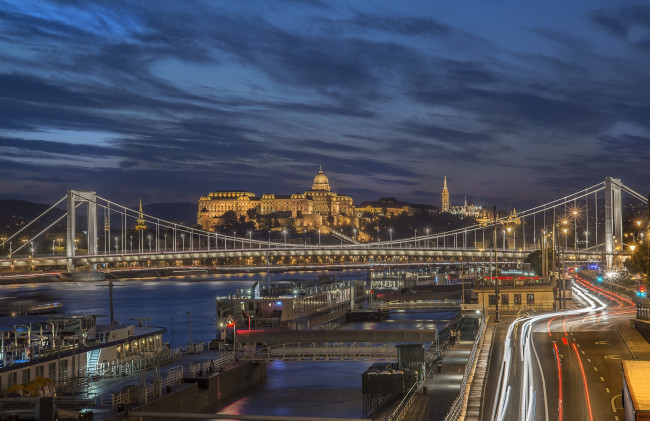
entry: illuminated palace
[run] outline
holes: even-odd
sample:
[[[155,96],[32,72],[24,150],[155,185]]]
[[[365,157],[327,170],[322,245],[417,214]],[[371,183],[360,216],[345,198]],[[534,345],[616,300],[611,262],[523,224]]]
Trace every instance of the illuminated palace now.
[[[248,217],[250,211],[256,210],[258,215],[285,215],[291,218],[291,224],[298,229],[304,230],[315,229],[325,226],[338,226],[355,223],[355,206],[352,198],[331,191],[328,178],[321,169],[314,179],[311,189],[304,192],[287,195],[265,194],[261,197],[246,191],[216,191],[200,198],[198,204],[198,223],[204,230],[212,230],[219,224],[220,220],[227,212],[232,211],[239,217]]]

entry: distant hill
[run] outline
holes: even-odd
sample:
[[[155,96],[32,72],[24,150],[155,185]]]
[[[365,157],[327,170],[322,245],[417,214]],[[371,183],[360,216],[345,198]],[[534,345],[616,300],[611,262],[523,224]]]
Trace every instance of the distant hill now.
[[[143,203],[143,212],[148,215],[154,216],[161,219],[173,222],[182,221],[188,226],[192,226],[196,224],[197,220],[197,213],[198,209],[196,203],[180,202],[174,203],[161,203],[149,204]],[[136,205],[133,209],[137,209]]]
[[[12,234],[48,209],[52,205],[19,200],[4,199],[6,200],[0,200],[0,233],[5,234]],[[192,226],[196,224],[197,216],[197,204],[179,202],[177,203],[165,203],[143,204],[143,209],[144,213],[164,220],[175,222],[183,222],[188,226]],[[48,213],[46,218],[34,224],[29,228],[27,233],[34,233],[43,229],[58,218],[65,214],[65,203],[62,203],[59,208],[54,209]],[[54,228],[59,231],[65,228],[66,220],[62,219]],[[131,208],[137,210],[139,206],[136,205]]]
[[[7,234],[15,232],[23,226],[30,222],[49,208],[52,204],[43,204],[20,200],[5,199],[0,201],[0,232]],[[42,220],[30,227],[32,232],[38,229],[43,229],[58,218],[65,214],[66,211],[61,208],[54,208]],[[65,226],[66,220],[62,219],[57,226]],[[63,202],[62,206],[66,206]]]

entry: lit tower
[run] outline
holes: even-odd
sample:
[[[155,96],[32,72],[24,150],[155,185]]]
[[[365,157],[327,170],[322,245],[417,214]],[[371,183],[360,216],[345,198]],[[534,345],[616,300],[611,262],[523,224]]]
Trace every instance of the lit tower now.
[[[442,193],[442,212],[449,212],[450,208],[449,192],[448,192],[446,180],[446,175],[444,178],[444,183]]]
[[[140,197],[139,206],[139,211],[137,221],[137,225],[135,226],[135,230],[138,231],[143,231],[147,229],[147,226],[143,216],[143,212],[141,199]]]

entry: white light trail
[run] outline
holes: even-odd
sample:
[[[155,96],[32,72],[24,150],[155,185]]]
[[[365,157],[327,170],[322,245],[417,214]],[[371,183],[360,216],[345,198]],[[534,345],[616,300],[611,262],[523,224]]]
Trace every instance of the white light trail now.
[[[532,339],[533,325],[540,321],[559,316],[570,316],[583,314],[595,311],[601,311],[607,308],[606,304],[583,288],[574,283],[573,288],[574,293],[590,305],[585,308],[532,316],[523,316],[516,319],[509,327],[506,336],[501,368],[493,411],[493,419],[500,421],[504,419],[508,410],[511,391],[509,380],[511,373],[511,361],[513,356],[512,337],[516,325],[521,324],[519,346],[520,360],[523,365],[521,387],[521,395],[519,420],[533,420],[535,415],[536,392],[534,388],[533,358],[532,353],[536,353]],[[545,384],[539,358],[536,358],[543,384]],[[544,392],[544,402],[547,407],[546,396]],[[546,419],[548,419],[548,412],[546,408]]]

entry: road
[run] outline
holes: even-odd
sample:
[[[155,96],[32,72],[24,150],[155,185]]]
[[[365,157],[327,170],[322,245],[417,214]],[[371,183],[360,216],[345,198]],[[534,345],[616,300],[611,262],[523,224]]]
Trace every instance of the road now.
[[[621,359],[635,359],[627,347],[617,326],[622,323],[627,323],[635,314],[634,304],[628,300],[605,290],[581,278],[577,278],[573,285],[576,308],[554,313],[524,315],[514,320],[504,320],[495,333],[485,394],[485,402],[482,420],[602,420],[623,421],[624,415],[621,404],[622,374]]]

